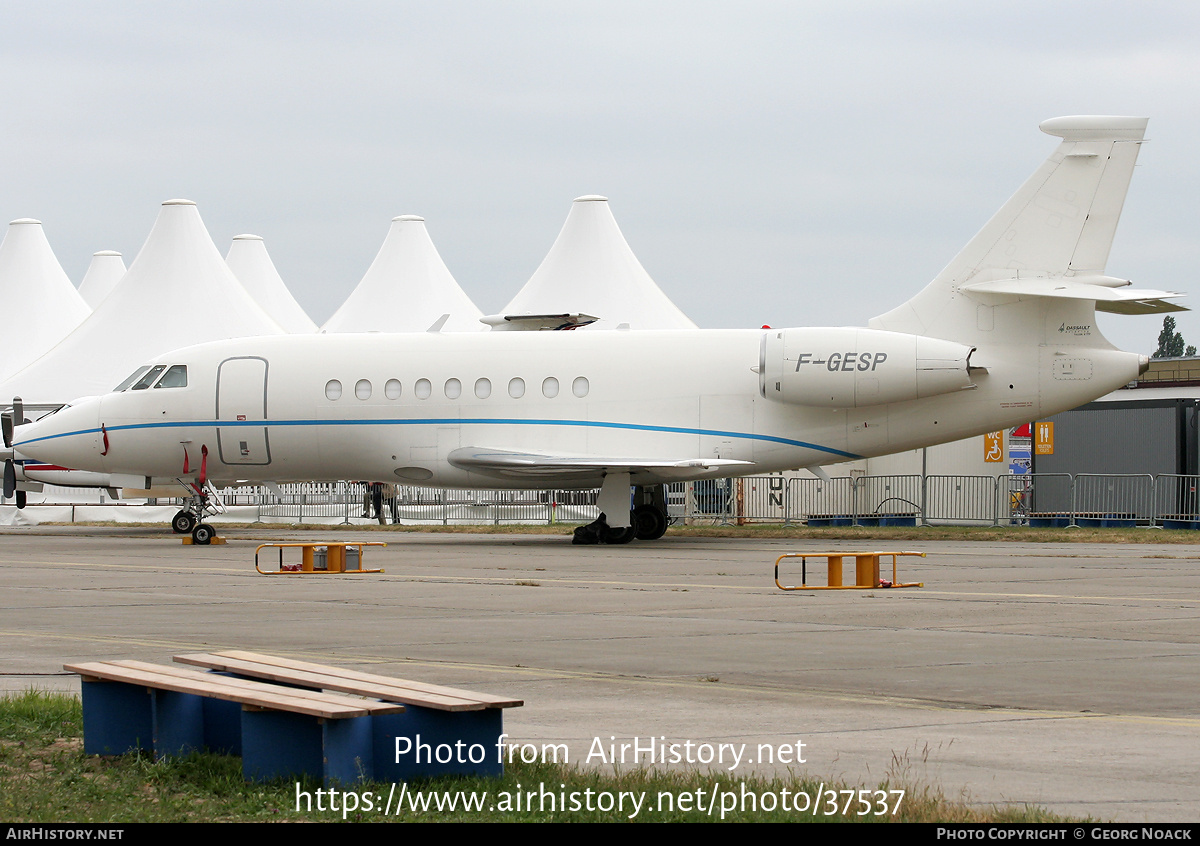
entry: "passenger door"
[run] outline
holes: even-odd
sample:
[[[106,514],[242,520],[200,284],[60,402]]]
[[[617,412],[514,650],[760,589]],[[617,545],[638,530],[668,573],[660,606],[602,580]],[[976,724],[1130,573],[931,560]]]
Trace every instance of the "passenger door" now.
[[[216,400],[217,437],[219,457],[225,465],[267,465],[271,461],[267,428],[264,424],[267,418],[267,395],[268,361],[259,357],[236,357],[227,359],[219,365],[217,375]]]

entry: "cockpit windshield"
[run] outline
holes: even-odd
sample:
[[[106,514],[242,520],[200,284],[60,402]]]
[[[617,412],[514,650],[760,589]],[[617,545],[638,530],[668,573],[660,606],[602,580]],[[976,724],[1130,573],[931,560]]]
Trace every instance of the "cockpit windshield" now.
[[[154,387],[155,389],[166,388],[178,388],[187,386],[187,366],[178,364],[170,367]]]
[[[145,373],[151,368],[148,364],[140,367],[132,374],[113,389],[113,392],[122,392],[126,390]]]
[[[187,366],[181,364],[171,365],[147,365],[140,367],[126,379],[113,389],[114,393],[129,390],[145,390],[152,385],[156,388],[180,388],[187,387]]]
[[[133,385],[131,389],[135,391],[149,388],[163,371],[167,365],[155,365],[139,379]]]

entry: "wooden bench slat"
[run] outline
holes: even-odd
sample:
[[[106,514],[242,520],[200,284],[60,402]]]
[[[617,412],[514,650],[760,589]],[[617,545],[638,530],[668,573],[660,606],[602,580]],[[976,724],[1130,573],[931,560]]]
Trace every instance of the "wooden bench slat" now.
[[[311,700],[289,700],[269,694],[255,695],[216,682],[185,679],[135,668],[123,667],[102,663],[92,663],[79,665],[64,665],[64,669],[87,677],[106,681],[137,685],[182,693],[191,693],[262,708],[290,710],[313,716],[333,719],[366,715],[370,711],[363,708],[350,708],[341,704],[322,707]]]
[[[335,675],[340,678],[379,683],[419,693],[427,693],[485,703],[489,707],[500,708],[524,706],[523,700],[390,677],[344,668],[330,666],[239,650],[230,650],[214,654],[273,664],[278,666]]]
[[[290,681],[318,685],[326,689],[360,693],[394,701],[451,711],[514,707],[524,705],[520,700],[405,680],[325,665],[240,650],[229,650],[215,653],[198,653],[174,657],[179,662],[253,675],[278,681]]]
[[[347,707],[358,708],[366,708],[374,712],[388,713],[393,711],[386,704],[372,700],[300,688],[272,685],[248,679],[204,673],[173,665],[159,665],[130,659],[110,662],[115,665],[133,668],[175,676],[181,678],[215,682],[236,690],[246,690],[250,692],[267,691],[291,699],[300,699],[327,702],[339,702]]]
[[[175,656],[175,660],[184,663],[268,680],[280,683],[305,685],[320,690],[328,690],[359,694],[385,700],[423,706],[452,712],[482,710],[492,706],[480,702],[430,694],[418,694],[400,687],[347,679],[332,675],[298,670],[289,670],[259,663],[224,657],[216,659],[206,654]]]
[[[307,691],[293,691],[273,685],[241,679],[231,679],[170,666],[155,665],[136,661],[117,661],[113,662],[93,662],[75,665],[64,665],[64,669],[84,676],[184,693],[191,693],[271,710],[284,710],[331,719],[365,716],[372,713],[395,713],[403,709],[395,705]]]

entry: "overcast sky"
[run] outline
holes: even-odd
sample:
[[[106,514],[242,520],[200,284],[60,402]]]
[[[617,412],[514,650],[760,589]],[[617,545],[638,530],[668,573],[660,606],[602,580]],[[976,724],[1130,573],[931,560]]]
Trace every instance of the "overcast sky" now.
[[[1107,270],[1139,285],[1200,292],[1200,181],[1196,152],[1200,135],[1200,5],[1183,2],[633,3],[491,2],[0,2],[0,218],[38,217],[67,274],[78,284],[94,250],[117,249],[132,263],[166,198],[194,199],[222,255],[236,233],[259,233],[296,298],[319,324],[339,306],[369,266],[395,214],[421,214],[451,273],[485,313],[499,310],[531,275],[555,239],[574,196],[604,193],[631,247],[663,290],[702,327],[857,325],[907,299],[934,276],[1053,149],[1058,140],[1036,130],[1042,119],[1067,114],[1130,114],[1152,119]],[[1106,335],[1125,349],[1152,352],[1162,318],[1101,317]],[[1178,315],[1185,339],[1200,346],[1200,316]]]

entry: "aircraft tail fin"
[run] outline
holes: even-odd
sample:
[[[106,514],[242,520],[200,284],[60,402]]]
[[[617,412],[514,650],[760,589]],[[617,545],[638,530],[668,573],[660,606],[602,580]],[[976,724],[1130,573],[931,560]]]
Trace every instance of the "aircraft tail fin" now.
[[[969,291],[977,296],[985,292],[987,283],[1006,282],[1004,293],[1011,294],[1014,280],[1051,280],[1071,281],[1076,276],[1089,282],[1103,278],[1113,238],[1147,124],[1147,118],[1111,116],[1074,116],[1046,120],[1039,129],[1063,140],[1043,164],[926,288],[905,304],[870,321],[870,327],[946,337],[959,334],[952,322],[966,316],[946,307],[947,301]]]

